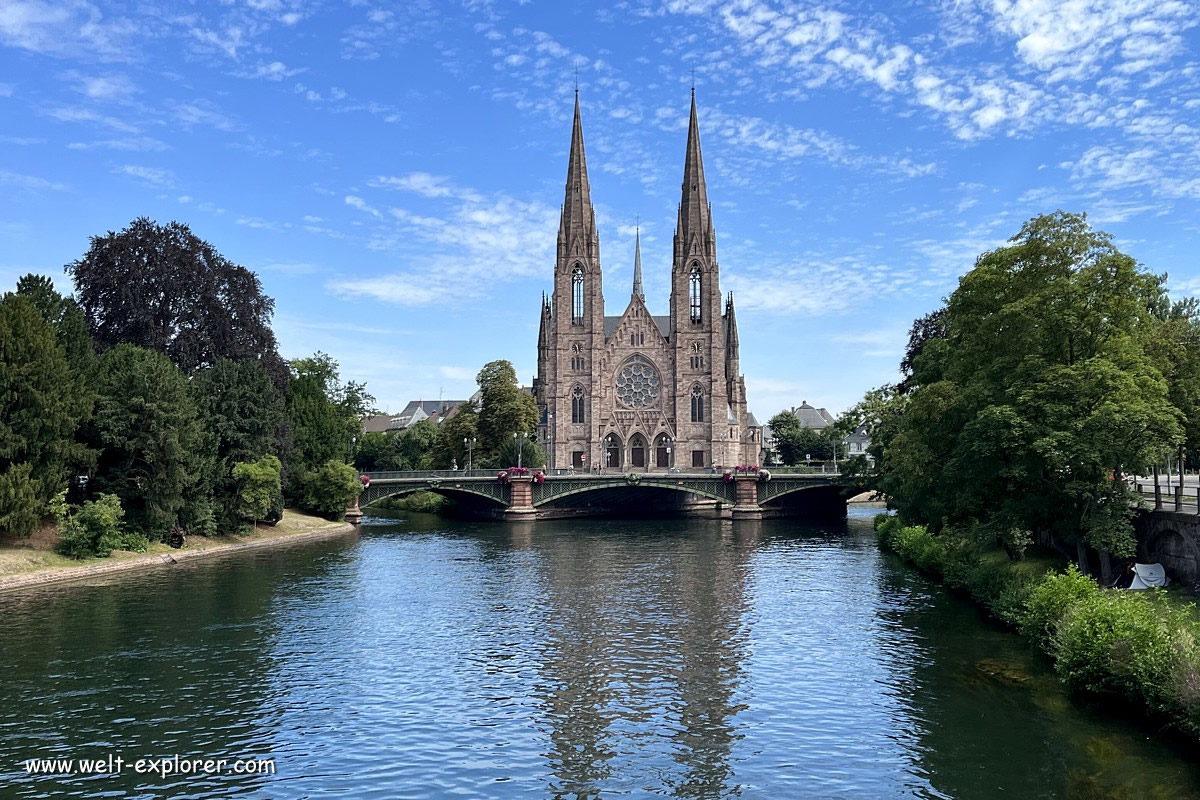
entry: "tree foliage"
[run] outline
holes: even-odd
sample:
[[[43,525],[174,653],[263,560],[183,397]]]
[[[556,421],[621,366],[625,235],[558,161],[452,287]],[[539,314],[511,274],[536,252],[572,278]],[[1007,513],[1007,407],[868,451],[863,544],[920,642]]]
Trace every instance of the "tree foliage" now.
[[[943,319],[944,336],[927,337],[913,358],[907,398],[891,400],[891,410],[873,410],[872,446],[880,449],[880,486],[907,519],[939,529],[948,522],[1001,541],[1016,556],[1033,533],[1047,533],[1124,557],[1134,550],[1128,491],[1111,475],[1143,468],[1183,440],[1182,415],[1172,403],[1167,381],[1153,356],[1167,310],[1164,277],[1151,274],[1115,247],[1108,235],[1091,229],[1083,216],[1060,212],[1030,220],[1006,247],[983,254],[948,300]]]
[[[361,420],[375,400],[366,392],[364,384],[353,382],[341,384],[338,365],[329,355],[318,352],[313,357],[293,360],[290,365],[292,375],[287,403],[287,416],[291,431],[292,449],[289,455],[288,472],[300,477],[331,460],[344,462],[351,459],[355,442],[361,434]]]
[[[236,463],[230,472],[236,485],[235,513],[243,520],[252,523],[267,517],[271,511],[277,497],[281,495],[281,462],[275,455],[266,455],[256,461]]]
[[[476,378],[480,388],[481,404],[477,422],[477,427],[480,441],[476,451],[477,461],[493,466],[508,466],[500,464],[500,452],[516,433],[531,435],[535,432],[538,420],[538,409],[533,396],[519,387],[515,370],[509,361],[497,360],[484,365]]]
[[[805,427],[794,414],[788,411],[783,411],[771,418],[768,423],[775,441],[775,450],[779,459],[784,465],[793,466],[810,459],[821,460],[830,460],[836,457],[840,458],[843,450],[842,434],[839,428],[832,425],[820,430]]]
[[[452,415],[438,426],[438,436],[433,455],[433,467],[437,469],[445,469],[455,465],[462,469],[475,466],[479,463],[474,457],[478,449],[478,442],[469,449],[467,443],[472,439],[478,440],[478,412],[473,403],[467,402],[456,409]]]
[[[263,293],[259,279],[250,271],[224,258],[212,245],[193,234],[187,225],[175,222],[162,226],[146,218],[138,218],[122,231],[92,237],[89,251],[65,268],[75,281],[76,297],[90,325],[96,345],[102,351],[125,342],[165,353],[174,363],[187,373],[215,364],[218,359],[259,360],[280,390],[287,378],[270,324],[274,301]]]
[[[303,479],[303,492],[301,504],[306,509],[332,520],[340,519],[344,515],[349,503],[362,491],[355,468],[338,460],[330,460],[317,469],[306,474]]]
[[[59,521],[60,535],[59,550],[65,555],[79,559],[89,557],[107,557],[114,549],[145,550],[147,541],[139,535],[130,536],[124,528],[123,520],[124,514],[119,498],[112,494],[102,494],[94,501],[85,502],[74,514],[61,516]]]
[[[131,527],[154,541],[178,522],[186,502],[198,498],[194,489],[208,469],[201,461],[202,430],[186,376],[161,353],[130,345],[118,345],[102,354],[97,365],[96,388],[99,398],[95,415],[86,429],[88,440],[101,452],[94,489],[119,496]]]
[[[73,469],[88,465],[92,453],[75,442],[75,430],[91,414],[92,398],[82,376],[71,368],[62,345],[38,308],[28,298],[9,293],[0,300],[0,527],[22,535],[31,534],[46,511],[48,500],[64,487]]]

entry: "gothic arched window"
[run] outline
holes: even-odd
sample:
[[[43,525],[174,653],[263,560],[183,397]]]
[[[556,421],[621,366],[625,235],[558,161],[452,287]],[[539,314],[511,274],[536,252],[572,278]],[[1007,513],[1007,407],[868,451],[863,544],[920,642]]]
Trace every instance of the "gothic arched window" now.
[[[584,275],[582,266],[578,264],[574,267],[572,274],[572,288],[573,306],[572,323],[577,324],[582,322],[584,315]]]
[[[690,305],[690,318],[693,323],[698,323],[702,321],[701,278],[701,274],[699,264],[693,264],[690,275],[689,283]]]
[[[691,391],[691,422],[704,422],[704,394],[703,389],[698,385],[694,385]]]
[[[586,422],[586,411],[584,391],[581,385],[576,385],[573,389],[571,395],[572,419],[572,423],[582,423]]]

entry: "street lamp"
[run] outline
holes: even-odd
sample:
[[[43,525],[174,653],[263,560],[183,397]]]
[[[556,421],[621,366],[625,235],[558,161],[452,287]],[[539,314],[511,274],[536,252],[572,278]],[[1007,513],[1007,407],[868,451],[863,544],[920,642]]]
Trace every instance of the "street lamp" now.
[[[546,439],[549,446],[548,461],[548,466],[552,471],[555,467],[556,463],[555,456],[555,442],[554,413],[552,410],[547,413],[548,427]]]
[[[668,465],[668,472],[670,472],[673,467],[673,461],[672,457],[673,449],[672,447],[673,441],[669,436],[666,440],[666,449]]]
[[[523,445],[528,438],[528,434],[523,434],[513,433],[513,439],[517,444],[518,452],[517,467],[521,469],[523,450]]]
[[[473,447],[478,440],[474,437],[469,437],[471,438],[464,437],[463,442],[464,446],[468,449],[468,453],[467,472],[471,471],[472,467],[472,455]]]

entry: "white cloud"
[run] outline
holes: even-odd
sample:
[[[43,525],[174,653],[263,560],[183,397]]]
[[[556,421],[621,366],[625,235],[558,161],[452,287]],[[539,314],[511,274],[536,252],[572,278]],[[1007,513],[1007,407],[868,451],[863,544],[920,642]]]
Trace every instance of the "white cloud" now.
[[[124,100],[137,93],[138,89],[129,76],[118,74],[98,76],[81,76],[76,89],[90,99],[107,101]]]
[[[304,72],[306,68],[295,68],[289,69],[283,62],[275,61],[268,63],[261,61],[253,68],[236,73],[238,77],[250,79],[263,79],[271,81],[281,81]]]
[[[37,191],[42,190],[59,190],[63,188],[62,184],[56,183],[40,177],[16,173],[6,170],[0,170],[0,185],[12,186],[20,189]]]
[[[174,182],[174,177],[170,170],[136,165],[124,165],[113,170],[116,173],[123,174],[140,179],[155,186],[171,186]]]

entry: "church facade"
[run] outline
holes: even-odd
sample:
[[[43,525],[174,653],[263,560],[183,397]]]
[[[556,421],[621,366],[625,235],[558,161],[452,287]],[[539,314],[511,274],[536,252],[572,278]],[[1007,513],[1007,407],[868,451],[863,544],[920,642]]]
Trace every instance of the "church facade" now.
[[[642,288],[640,237],[635,241],[634,278],[628,305],[620,316],[605,315],[599,239],[591,200],[578,95],[576,99],[564,200],[558,235],[553,292],[542,302],[534,392],[542,416],[538,438],[546,448],[550,467],[592,471],[660,471],[758,464],[762,431],[748,410],[744,380],[739,371],[739,340],[732,295],[721,295],[714,229],[703,168],[694,90],[687,139],[681,199],[675,231],[668,316],[651,315]]]

